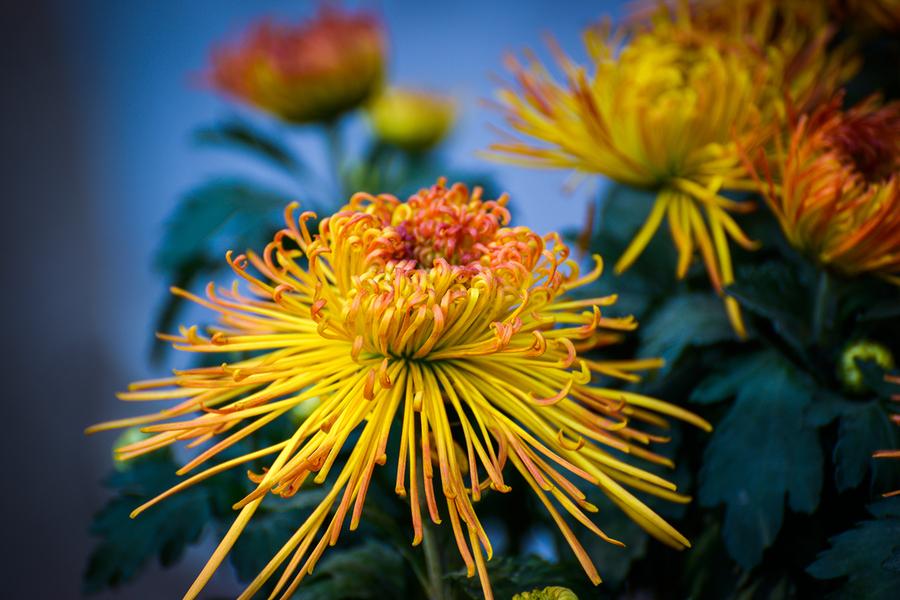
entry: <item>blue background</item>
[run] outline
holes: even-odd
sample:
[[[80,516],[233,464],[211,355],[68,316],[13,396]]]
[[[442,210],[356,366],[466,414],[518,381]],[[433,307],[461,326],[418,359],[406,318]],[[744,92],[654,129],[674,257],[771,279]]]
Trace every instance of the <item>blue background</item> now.
[[[83,438],[82,428],[98,420],[134,413],[137,407],[118,402],[112,394],[132,380],[161,374],[147,364],[154,316],[164,283],[150,266],[163,221],[182,192],[218,172],[253,168],[220,152],[199,149],[189,143],[190,130],[229,114],[236,107],[191,82],[204,66],[212,44],[242,30],[253,19],[264,14],[297,19],[314,11],[313,2],[261,1],[56,1],[7,6],[2,22],[3,130],[6,216],[3,236],[6,277],[4,309],[9,346],[6,412],[12,419],[3,440],[4,454],[13,464],[4,482],[5,547],[14,553],[2,562],[5,597],[80,598],[80,577],[91,542],[87,532],[91,513],[104,504],[105,492],[99,483],[111,464],[112,434]],[[484,163],[476,154],[497,138],[489,127],[501,119],[480,102],[493,94],[491,75],[502,75],[503,53],[528,47],[542,49],[541,35],[552,32],[573,55],[580,56],[579,30],[604,14],[617,16],[620,2],[473,1],[437,2],[389,0],[360,4],[382,14],[390,35],[390,81],[452,94],[461,109],[461,119],[445,150],[452,165],[491,170],[519,209],[516,220],[541,232],[580,225],[592,190],[585,186],[569,196],[561,190],[567,174]],[[208,555],[214,540],[210,537],[174,569],[151,568],[138,582],[104,598],[180,597]],[[204,595],[234,595],[237,583],[225,567]],[[298,149],[315,164],[324,160],[311,135],[297,134]]]

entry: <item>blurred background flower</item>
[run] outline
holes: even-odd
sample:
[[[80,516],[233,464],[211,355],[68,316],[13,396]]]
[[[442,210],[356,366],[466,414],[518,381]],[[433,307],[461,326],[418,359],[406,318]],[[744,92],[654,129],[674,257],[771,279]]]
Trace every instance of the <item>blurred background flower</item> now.
[[[411,152],[423,152],[431,149],[443,140],[453,124],[455,111],[453,99],[447,97],[422,91],[400,88],[389,88],[377,97],[368,109],[369,119],[376,134],[380,140]]]
[[[372,14],[347,12],[336,6],[324,4],[315,18],[295,25],[267,20],[254,24],[242,38],[218,47],[212,54],[212,64],[206,78],[211,86],[235,98],[269,112],[289,122],[302,123],[330,121],[345,112],[359,106],[375,92],[381,84],[386,70],[386,39],[380,20]]]

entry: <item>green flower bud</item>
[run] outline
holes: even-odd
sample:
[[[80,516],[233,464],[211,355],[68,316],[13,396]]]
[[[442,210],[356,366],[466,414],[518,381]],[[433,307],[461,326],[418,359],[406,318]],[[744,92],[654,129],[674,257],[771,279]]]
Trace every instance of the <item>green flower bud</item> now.
[[[893,369],[895,364],[891,352],[884,345],[868,340],[859,340],[848,345],[842,353],[838,370],[838,377],[848,390],[857,393],[862,393],[867,391],[862,372],[857,364],[857,361],[873,362],[885,370]]]
[[[528,592],[522,592],[514,596],[512,600],[578,600],[577,595],[568,588],[557,586],[549,586],[542,589],[538,589]]]

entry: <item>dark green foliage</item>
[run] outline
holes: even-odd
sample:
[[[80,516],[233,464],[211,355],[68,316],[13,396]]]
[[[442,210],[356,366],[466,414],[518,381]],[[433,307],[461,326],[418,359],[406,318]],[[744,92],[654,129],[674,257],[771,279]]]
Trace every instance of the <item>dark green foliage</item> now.
[[[871,486],[874,491],[888,491],[892,484],[899,484],[896,470],[892,464],[873,459],[872,455],[876,450],[900,448],[900,428],[891,422],[882,404],[876,400],[862,404],[854,404],[853,410],[847,411],[840,419],[838,440],[834,448],[835,478],[838,491],[844,491],[859,486],[868,472],[872,474]]]
[[[838,599],[895,600],[900,589],[900,571],[897,567],[900,554],[900,498],[892,498],[877,502],[869,506],[869,512],[874,518],[860,522],[853,528],[829,539],[829,548],[820,554],[817,559],[807,570],[811,576],[821,579],[841,579],[841,584],[829,597]]]
[[[713,294],[699,292],[674,296],[653,313],[652,317],[644,323],[641,329],[641,336],[644,341],[641,350],[641,356],[663,358],[670,369],[687,349],[736,339],[720,299]]]
[[[818,504],[822,481],[823,458],[816,431],[804,422],[804,411],[812,397],[809,385],[784,361],[773,354],[760,354],[744,372],[745,378],[738,388],[734,404],[717,428],[704,454],[704,465],[700,475],[699,500],[708,507],[723,503],[726,508],[722,533],[726,547],[737,562],[747,570],[759,563],[764,550],[774,542],[782,524],[785,500],[794,512],[812,513]]]
[[[327,554],[316,567],[313,573],[305,579],[295,596],[299,600],[379,600],[387,598],[406,598],[411,596],[407,583],[404,561],[400,554],[388,545],[369,540],[362,544],[342,551]]]
[[[217,236],[228,233],[226,245],[238,253],[257,245],[274,229],[280,211],[291,200],[287,194],[264,188],[252,182],[236,179],[221,179],[206,183],[188,193],[166,223],[163,239],[155,258],[157,266],[165,272],[177,272],[200,257],[209,256],[214,242],[220,241]]]
[[[177,468],[169,452],[162,451],[131,461],[122,471],[115,471],[106,483],[116,494],[96,516],[90,531],[102,539],[91,554],[84,576],[84,588],[86,592],[96,592],[108,587],[114,587],[132,580],[149,561],[156,557],[165,567],[177,562],[188,545],[196,542],[210,521],[209,495],[211,490],[203,485],[190,488],[145,511],[134,519],[128,517],[134,509],[177,483],[179,479],[174,473]]]
[[[577,563],[566,561],[552,563],[535,556],[523,557],[496,557],[487,564],[495,598],[509,598],[518,593],[548,586],[559,586],[568,587],[580,598],[606,598],[605,589],[593,587]],[[464,570],[448,574],[457,598],[464,599],[478,600],[484,597],[477,578],[467,578]]]
[[[233,117],[219,123],[198,128],[193,135],[195,141],[200,144],[218,146],[228,149],[236,149],[261,159],[290,173],[301,174],[305,169],[293,152],[276,137],[270,135],[246,121]]]

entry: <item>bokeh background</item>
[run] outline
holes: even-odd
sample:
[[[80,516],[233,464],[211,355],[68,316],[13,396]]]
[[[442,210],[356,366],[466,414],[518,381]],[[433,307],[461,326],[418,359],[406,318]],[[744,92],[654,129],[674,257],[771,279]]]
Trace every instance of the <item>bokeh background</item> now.
[[[298,19],[314,11],[315,3],[302,0],[218,0],[122,2],[107,0],[4,2],[0,19],[0,64],[4,199],[4,322],[3,472],[3,598],[81,598],[80,579],[92,541],[87,531],[92,513],[102,506],[107,495],[100,482],[113,464],[110,450],[115,434],[84,438],[84,426],[136,410],[115,400],[113,393],[132,380],[160,374],[148,361],[154,316],[165,284],[150,265],[163,220],[183,191],[216,173],[252,168],[223,153],[191,146],[190,130],[230,114],[235,108],[195,83],[212,44],[243,29],[247,22],[261,15]],[[489,126],[500,121],[481,101],[490,97],[506,51],[541,46],[541,35],[551,32],[578,57],[579,30],[602,15],[618,16],[622,2],[532,0],[428,2],[417,0],[347,2],[381,12],[390,34],[390,80],[454,95],[462,116],[445,150],[451,165],[491,170],[501,188],[509,191],[518,210],[517,221],[541,231],[580,226],[591,190],[585,187],[564,198],[564,174],[485,164],[475,155],[495,138]],[[97,598],[179,598],[209,554],[211,537],[173,569],[150,568],[137,583]],[[233,576],[223,567],[203,597],[230,596],[238,589]],[[314,139],[297,138],[302,154],[313,163],[325,161]]]

